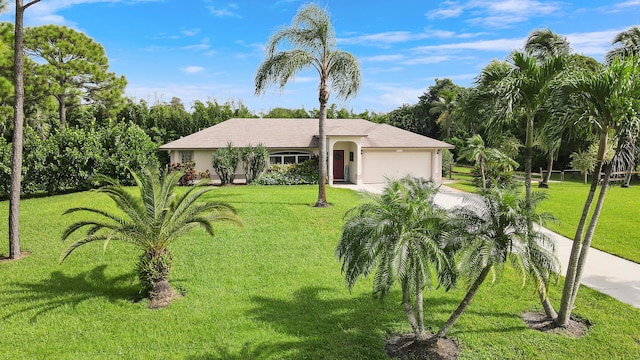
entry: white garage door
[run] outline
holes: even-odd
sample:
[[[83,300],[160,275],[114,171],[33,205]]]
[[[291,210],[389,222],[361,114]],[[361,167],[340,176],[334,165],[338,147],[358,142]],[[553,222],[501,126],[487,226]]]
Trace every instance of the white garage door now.
[[[385,183],[385,177],[397,179],[409,175],[416,177],[421,177],[427,179],[431,179],[431,159],[432,153],[426,150],[420,151],[409,151],[405,150],[399,153],[395,150],[387,151],[365,150],[362,155],[363,165],[362,170],[364,183]]]

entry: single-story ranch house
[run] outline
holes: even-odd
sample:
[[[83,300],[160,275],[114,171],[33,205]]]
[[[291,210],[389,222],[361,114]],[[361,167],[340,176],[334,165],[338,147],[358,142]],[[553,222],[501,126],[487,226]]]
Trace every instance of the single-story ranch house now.
[[[360,119],[327,119],[326,125],[328,163],[328,183],[345,182],[359,185],[366,184],[384,183],[386,178],[398,178],[408,175],[425,178],[440,183],[442,178],[442,149],[452,149],[453,145],[385,124],[379,124]],[[211,174],[215,174],[212,168],[212,153],[217,149],[226,147],[230,142],[235,148],[261,144],[270,150],[269,164],[286,164],[302,162],[319,153],[318,119],[276,119],[234,118],[161,146],[160,149],[169,151],[171,163],[182,163],[194,161],[196,173],[208,170]]]

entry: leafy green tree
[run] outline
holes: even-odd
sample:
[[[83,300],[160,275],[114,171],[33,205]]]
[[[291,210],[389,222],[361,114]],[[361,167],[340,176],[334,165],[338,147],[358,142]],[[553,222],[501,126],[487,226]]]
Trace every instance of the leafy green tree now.
[[[21,257],[19,224],[21,179],[22,175],[23,147],[24,105],[24,12],[28,8],[41,0],[33,0],[24,4],[22,0],[15,0],[14,53],[13,67],[14,81],[14,122],[12,144],[12,157],[9,222],[9,256],[12,260]]]
[[[105,194],[113,200],[120,212],[82,207],[68,209],[65,214],[84,212],[97,216],[97,219],[81,220],[70,225],[62,235],[63,241],[82,228],[88,228],[87,234],[69,246],[61,255],[60,262],[64,261],[74,250],[85,244],[97,241],[104,241],[106,247],[110,241],[120,241],[134,245],[144,252],[140,257],[136,267],[141,283],[151,299],[149,306],[153,308],[168,306],[175,294],[168,281],[173,259],[168,246],[196,227],[203,227],[212,237],[214,234],[213,221],[228,221],[241,225],[241,220],[229,205],[213,201],[199,201],[203,196],[213,189],[202,182],[179,195],[174,191],[181,173],[177,172],[168,173],[149,168],[140,173],[131,172],[137,184],[138,196],[133,195],[127,188],[120,185],[116,180],[101,176],[96,179],[106,184],[96,191]]]
[[[424,180],[407,177],[399,180],[389,180],[382,194],[365,193],[365,202],[347,213],[340,240],[335,253],[342,262],[342,268],[347,286],[350,290],[361,276],[367,276],[375,271],[373,286],[374,295],[382,298],[388,294],[393,284],[399,283],[402,290],[402,303],[405,313],[417,340],[424,341],[427,336],[424,323],[423,290],[435,282],[432,277],[436,275],[439,284],[449,287],[454,279],[453,260],[448,252],[443,249],[440,240],[440,235],[444,228],[446,212],[434,204],[434,197],[439,189],[432,183]]]
[[[568,78],[563,87],[564,93],[576,96],[571,98],[575,103],[570,107],[572,123],[585,122],[594,129],[599,139],[594,175],[590,188],[574,238],[566,274],[561,304],[556,321],[557,326],[567,326],[576,300],[581,278],[600,213],[601,213],[607,191],[610,173],[616,164],[622,167],[632,166],[632,154],[640,132],[640,73],[637,56],[615,57],[610,64],[598,72],[586,72],[579,76]],[[606,161],[606,152],[608,146],[611,137],[616,149],[616,153],[611,161]],[[593,202],[599,187],[601,189],[594,207]],[[604,169],[604,178],[600,182],[600,175]]]
[[[95,102],[105,104],[107,108],[115,108],[121,102],[126,80],[123,76],[118,78],[114,73],[108,72],[108,61],[104,49],[101,45],[85,35],[67,27],[54,25],[46,25],[25,29],[25,44],[26,52],[33,57],[45,61],[40,65],[36,66],[32,75],[35,80],[48,84],[45,95],[52,96],[58,101],[61,126],[66,126],[66,113],[68,108]]]
[[[255,89],[256,95],[263,93],[269,85],[277,83],[282,89],[297,72],[307,69],[315,69],[318,73],[320,82],[319,87],[319,155],[320,159],[318,199],[316,203],[317,207],[328,207],[326,198],[327,158],[326,130],[327,108],[331,90],[335,92],[338,98],[347,99],[354,96],[360,88],[361,77],[358,63],[355,57],[349,53],[336,48],[336,35],[327,11],[313,4],[308,4],[301,7],[293,20],[291,26],[282,28],[274,33],[269,39],[266,45],[265,59],[258,68],[255,78]],[[292,49],[279,51],[278,47],[283,44],[290,44]]]
[[[456,208],[451,217],[450,231],[444,234],[444,238],[448,245],[454,247],[458,253],[458,262],[462,277],[471,281],[466,295],[448,319],[437,332],[435,338],[442,338],[465,311],[481,286],[489,276],[503,269],[506,263],[510,263],[522,276],[524,282],[531,273],[542,287],[548,287],[546,281],[559,270],[559,263],[554,254],[554,242],[542,233],[528,231],[530,214],[528,209],[533,209],[545,196],[541,193],[533,193],[530,204],[520,196],[515,189],[492,187],[478,196],[469,197],[465,202],[465,206]],[[541,221],[547,217],[542,214],[537,218]]]
[[[585,151],[581,152],[575,152],[570,155],[571,159],[570,165],[572,169],[579,170],[584,177],[584,184],[587,185],[587,175],[595,169],[596,161],[595,154]]]

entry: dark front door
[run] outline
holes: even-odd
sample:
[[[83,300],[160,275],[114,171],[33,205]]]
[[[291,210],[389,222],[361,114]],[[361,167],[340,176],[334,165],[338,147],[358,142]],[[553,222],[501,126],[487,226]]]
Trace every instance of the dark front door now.
[[[336,180],[341,180],[339,181],[345,180],[344,177],[344,150],[333,150],[333,179]]]

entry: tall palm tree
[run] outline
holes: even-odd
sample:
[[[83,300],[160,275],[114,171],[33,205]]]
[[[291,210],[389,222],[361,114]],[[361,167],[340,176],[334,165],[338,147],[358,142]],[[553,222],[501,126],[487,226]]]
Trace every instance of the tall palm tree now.
[[[617,47],[607,53],[605,57],[606,62],[608,63],[612,62],[615,57],[620,56],[625,57],[627,56],[640,55],[640,26],[636,25],[629,28],[616,35],[611,44]]]
[[[347,213],[340,241],[335,252],[343,263],[342,268],[347,286],[351,289],[361,276],[367,276],[375,270],[374,285],[374,296],[385,297],[394,283],[398,282],[402,290],[402,306],[416,338],[420,341],[426,340],[423,311],[423,290],[433,282],[432,274],[438,274],[438,282],[446,287],[452,284],[454,277],[451,256],[442,248],[439,238],[444,228],[445,212],[434,204],[434,197],[438,189],[434,184],[421,179],[404,178],[399,180],[389,181],[382,194],[366,194],[367,201]]]
[[[570,44],[566,37],[559,35],[548,29],[537,29],[530,33],[525,43],[524,49],[526,53],[536,58],[539,62],[543,62],[554,57],[570,55],[571,51]],[[548,159],[547,174],[540,183],[540,187],[547,188],[550,178],[555,158],[557,158],[561,143],[562,137],[562,133],[558,134],[552,131],[547,128],[540,131],[541,139],[538,143],[538,146],[547,153]],[[543,111],[538,114],[544,119],[544,123],[549,122],[554,112],[552,111]],[[550,104],[553,108],[556,104]]]
[[[436,334],[436,338],[442,338],[463,313],[489,275],[502,269],[504,264],[508,262],[526,279],[528,274],[532,274],[540,288],[546,289],[548,280],[559,270],[559,263],[554,254],[554,243],[544,234],[536,231],[528,232],[528,224],[530,216],[529,209],[535,206],[542,195],[534,192],[532,202],[528,205],[526,199],[522,199],[516,190],[493,187],[483,192],[481,196],[473,196],[465,199],[464,205],[453,210],[450,229],[444,236],[446,242],[458,250],[460,273],[462,277],[470,280],[471,284],[466,295],[445,323]],[[540,220],[546,217],[540,216]]]
[[[545,104],[550,93],[550,83],[564,67],[563,57],[553,57],[539,62],[534,58],[521,52],[514,52],[509,56],[509,61],[512,66],[510,73],[499,82],[497,90],[505,97],[509,105],[505,110],[505,116],[523,116],[526,129],[524,146],[525,150],[525,179],[526,199],[531,198],[531,167],[534,142],[534,135],[536,119],[541,120],[537,115]]]
[[[326,131],[327,105],[330,95],[330,91],[335,91],[338,98],[348,99],[356,95],[360,87],[361,77],[358,63],[355,57],[349,53],[336,48],[336,37],[334,29],[327,11],[313,4],[302,6],[294,18],[290,27],[285,27],[275,32],[269,39],[266,45],[265,59],[258,68],[255,78],[255,91],[256,95],[263,93],[268,86],[277,83],[281,88],[301,70],[310,69],[315,69],[319,76],[319,167],[319,187],[317,207],[327,207],[326,192],[327,164]],[[283,44],[290,44],[291,50],[279,50],[278,47]]]
[[[428,111],[432,114],[439,114],[436,122],[440,125],[445,127],[447,135],[447,139],[451,139],[451,128],[454,110],[457,108],[458,104],[457,97],[458,99],[458,91],[455,89],[444,89],[437,100],[431,103],[432,108]]]
[[[156,169],[146,169],[141,173],[131,172],[137,184],[138,196],[133,195],[115,180],[101,175],[95,179],[107,185],[95,190],[110,197],[118,207],[119,212],[112,212],[84,207],[67,209],[64,214],[79,212],[87,212],[97,216],[97,219],[82,220],[70,225],[61,236],[64,241],[78,230],[88,227],[87,234],[69,246],[61,255],[60,262],[64,261],[74,250],[85,244],[97,241],[105,241],[105,248],[110,241],[116,240],[131,244],[141,249],[143,253],[139,259],[137,270],[140,281],[151,299],[150,307],[163,307],[169,304],[175,293],[168,281],[172,258],[168,246],[187,232],[198,226],[204,228],[212,237],[214,234],[213,221],[229,221],[241,225],[241,221],[232,207],[223,203],[212,201],[197,201],[214,188],[206,186],[207,180],[200,182],[182,194],[176,194],[175,189],[182,172],[160,172]]]
[[[607,191],[609,175],[616,164],[621,167],[632,166],[635,147],[640,131],[640,70],[637,65],[639,59],[635,56],[615,57],[610,64],[598,72],[587,72],[567,79],[562,91],[574,97],[570,98],[576,102],[571,108],[573,123],[586,123],[594,129],[599,139],[594,175],[590,188],[574,238],[566,273],[561,304],[556,324],[560,326],[567,326],[576,299],[582,274],[590,246]],[[610,136],[615,144],[616,153],[611,161],[605,160]],[[599,186],[600,190],[595,206],[592,205]],[[604,171],[602,182],[599,175]]]

